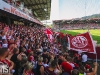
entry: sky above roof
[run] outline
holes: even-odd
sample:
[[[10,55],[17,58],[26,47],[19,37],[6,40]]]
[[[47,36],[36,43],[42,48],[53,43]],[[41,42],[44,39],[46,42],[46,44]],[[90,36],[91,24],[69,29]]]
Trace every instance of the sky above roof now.
[[[50,19],[52,20],[67,19],[79,18],[85,16],[96,14],[99,14],[100,12],[100,0],[52,0],[51,7],[51,14]]]

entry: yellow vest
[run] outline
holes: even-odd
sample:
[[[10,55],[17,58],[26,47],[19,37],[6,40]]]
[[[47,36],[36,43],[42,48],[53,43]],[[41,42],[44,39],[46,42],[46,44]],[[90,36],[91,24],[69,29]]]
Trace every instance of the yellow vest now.
[[[85,75],[80,73],[79,73],[79,75]]]

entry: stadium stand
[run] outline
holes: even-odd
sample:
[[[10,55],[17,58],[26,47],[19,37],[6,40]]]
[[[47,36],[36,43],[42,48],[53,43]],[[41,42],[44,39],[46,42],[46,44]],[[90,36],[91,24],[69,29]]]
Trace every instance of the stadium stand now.
[[[0,5],[4,4],[3,8],[0,6],[0,75],[4,75],[6,72],[6,75],[10,75],[8,74],[15,75],[66,75],[64,74],[71,75],[75,75],[80,73],[81,75],[85,73],[96,74],[98,65],[95,61],[94,65],[94,69],[92,71],[92,67],[87,63],[87,59],[83,64],[81,61],[85,59],[81,57],[85,56],[83,55],[87,56],[85,53],[79,54],[76,52],[70,52],[70,51],[66,49],[66,52],[64,52],[62,46],[57,40],[56,34],[53,35],[54,39],[54,40],[51,44],[49,41],[46,34],[44,32],[45,27],[41,24],[41,22],[36,19],[33,20],[32,17],[29,19],[25,16],[20,16],[21,14],[26,15],[27,15],[27,12],[25,13],[17,9],[16,10],[14,13],[9,11],[9,6],[10,7],[13,8],[17,7],[15,6],[13,6],[13,0],[0,0]],[[6,71],[1,69],[4,69],[4,65],[9,66],[7,67]],[[6,4],[8,7],[8,8],[6,8]],[[63,34],[61,36],[63,39]],[[85,66],[85,70],[83,66],[83,65]],[[9,72],[7,72],[7,69],[8,69]],[[29,14],[28,17],[30,18]],[[5,3],[6,2],[8,3]],[[12,5],[9,5],[10,4]]]
[[[79,21],[71,20],[70,21],[64,20],[65,21],[62,20],[58,21],[60,20],[56,21],[53,21],[54,25],[54,29],[59,29],[60,28],[62,30],[69,29],[67,30],[78,29],[88,29],[86,28],[93,29],[100,29],[100,21],[99,23],[100,20],[98,19],[96,19],[92,20],[94,19],[90,20],[87,22],[86,22],[83,20],[77,20]]]

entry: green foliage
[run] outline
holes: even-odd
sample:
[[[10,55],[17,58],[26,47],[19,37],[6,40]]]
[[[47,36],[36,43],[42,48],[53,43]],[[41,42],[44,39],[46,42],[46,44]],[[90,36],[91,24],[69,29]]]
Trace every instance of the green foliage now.
[[[91,34],[93,39],[93,40],[97,41],[98,44],[100,44],[100,29],[91,29],[93,30],[89,30]],[[88,30],[61,30],[61,33],[62,31],[65,35],[67,33],[73,35],[78,35],[76,34],[87,32]]]
[[[100,18],[100,14],[93,14],[93,15],[82,17],[82,19],[87,19],[96,18]]]

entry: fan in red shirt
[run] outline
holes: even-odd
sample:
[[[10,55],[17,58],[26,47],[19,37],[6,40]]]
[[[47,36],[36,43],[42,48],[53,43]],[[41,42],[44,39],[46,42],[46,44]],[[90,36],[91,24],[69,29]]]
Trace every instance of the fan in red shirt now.
[[[66,72],[71,75],[71,71],[73,70],[72,66],[70,65],[71,64],[65,61],[64,62],[63,61],[61,65],[64,71],[65,72]]]
[[[14,63],[5,57],[7,57],[9,53],[9,52],[7,48],[0,48],[0,63],[7,64],[9,67],[10,71],[13,69]]]
[[[63,55],[60,55],[60,57],[63,61],[61,64],[61,66],[64,72],[66,72],[71,75],[71,70],[72,72],[73,68]]]

